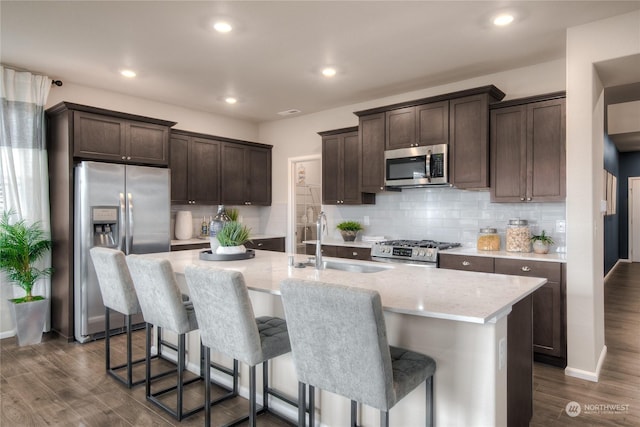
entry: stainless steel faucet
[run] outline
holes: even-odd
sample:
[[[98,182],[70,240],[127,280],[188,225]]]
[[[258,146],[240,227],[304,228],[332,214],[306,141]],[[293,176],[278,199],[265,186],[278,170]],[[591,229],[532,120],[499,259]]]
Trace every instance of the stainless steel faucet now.
[[[323,268],[322,253],[322,235],[326,227],[326,223],[327,219],[323,211],[321,211],[318,216],[316,224],[317,232],[316,248],[315,261],[315,267],[318,271]]]

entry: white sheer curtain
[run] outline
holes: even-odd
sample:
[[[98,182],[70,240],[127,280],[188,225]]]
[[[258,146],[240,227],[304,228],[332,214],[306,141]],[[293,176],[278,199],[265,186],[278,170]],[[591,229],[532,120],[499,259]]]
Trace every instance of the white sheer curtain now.
[[[45,125],[44,108],[51,84],[51,80],[47,76],[35,75],[29,72],[13,70],[0,64],[0,212],[13,209],[18,219],[24,219],[29,223],[40,221],[45,231],[50,232],[49,188],[46,145],[45,140]],[[8,311],[6,299],[23,296],[24,292],[17,287],[1,286],[2,290],[0,325],[0,335],[7,335],[14,328],[10,319],[5,318]],[[50,297],[50,278],[40,280],[34,289],[34,294]],[[43,266],[51,266],[50,254],[42,262]],[[50,322],[47,318],[46,331],[50,329]]]

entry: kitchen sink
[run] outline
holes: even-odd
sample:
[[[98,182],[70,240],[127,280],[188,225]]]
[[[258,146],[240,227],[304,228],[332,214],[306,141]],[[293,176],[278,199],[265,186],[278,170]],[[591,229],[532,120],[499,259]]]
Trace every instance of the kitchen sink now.
[[[383,265],[357,264],[348,263],[344,262],[324,261],[323,266],[324,269],[331,269],[359,273],[374,273],[390,269],[394,268],[389,265]]]

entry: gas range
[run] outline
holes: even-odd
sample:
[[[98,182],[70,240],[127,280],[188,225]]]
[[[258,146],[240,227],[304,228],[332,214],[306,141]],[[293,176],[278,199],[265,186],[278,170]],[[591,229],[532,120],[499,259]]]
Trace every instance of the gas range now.
[[[391,262],[399,262],[420,264],[427,263],[424,265],[436,266],[438,251],[455,247],[459,247],[460,243],[441,242],[430,240],[392,240],[377,242],[373,245],[371,255],[373,260]]]

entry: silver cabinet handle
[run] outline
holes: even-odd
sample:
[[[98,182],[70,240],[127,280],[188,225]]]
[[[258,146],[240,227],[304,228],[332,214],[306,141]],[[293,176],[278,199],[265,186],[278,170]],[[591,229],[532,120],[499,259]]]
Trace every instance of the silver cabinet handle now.
[[[533,198],[529,197],[528,196],[527,201],[531,201],[532,199]]]
[[[354,256],[357,256],[358,254],[358,253],[354,251],[353,253],[352,251],[352,255]]]
[[[131,157],[129,156],[128,155],[127,160],[131,160]]]
[[[124,156],[122,156],[121,159],[124,160],[127,158]]]
[[[263,246],[263,243],[258,243],[257,246],[259,247]]]
[[[525,201],[525,198],[523,197],[520,198],[521,201]]]
[[[531,268],[527,266],[522,266],[521,269],[523,272],[530,272],[531,270]]]
[[[470,262],[465,260],[465,261],[462,262],[462,265],[465,266],[470,266],[471,264]]]

